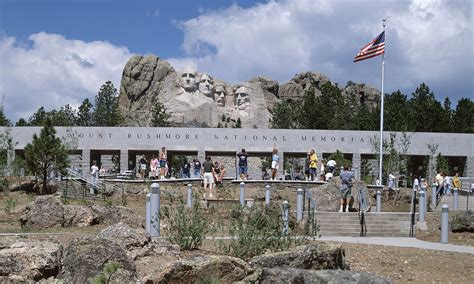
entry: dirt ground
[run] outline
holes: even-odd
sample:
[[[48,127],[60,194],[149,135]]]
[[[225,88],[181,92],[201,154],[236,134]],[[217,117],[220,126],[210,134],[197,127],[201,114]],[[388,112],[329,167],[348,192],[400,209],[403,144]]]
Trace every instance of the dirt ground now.
[[[454,253],[420,249],[381,246],[377,245],[353,244],[343,243],[342,245],[346,250],[346,257],[350,262],[351,270],[370,272],[386,277],[397,283],[474,283],[474,277],[472,273],[474,269],[473,254]],[[19,192],[0,194],[0,233],[11,233],[32,232],[22,230],[19,221],[21,214],[27,203],[33,200],[34,196]],[[85,234],[96,234],[105,226],[95,226],[87,228],[54,228],[34,232],[53,233],[63,233],[63,235],[45,236],[28,236],[28,238],[55,240],[62,242],[66,241],[78,233]],[[428,213],[427,218],[428,230],[424,231],[417,230],[417,238],[426,241],[439,242],[440,235],[439,230],[439,221],[440,217],[438,213]],[[449,243],[453,244],[474,246],[474,233],[450,233],[449,238]],[[140,195],[127,197],[127,207],[134,209],[140,214],[144,214],[144,196]],[[16,199],[16,204],[15,208],[10,208],[12,212],[6,214],[7,199]],[[217,246],[216,241],[207,241],[203,249],[208,251]],[[12,237],[0,237],[0,243]],[[80,201],[69,201],[74,204],[80,204]],[[120,205],[118,199],[114,204]]]

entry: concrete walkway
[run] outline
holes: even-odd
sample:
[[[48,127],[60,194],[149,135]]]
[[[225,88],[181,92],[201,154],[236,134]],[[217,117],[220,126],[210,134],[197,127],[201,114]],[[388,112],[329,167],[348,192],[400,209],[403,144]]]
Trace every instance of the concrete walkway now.
[[[430,242],[419,240],[415,238],[406,238],[374,237],[340,237],[336,236],[332,237],[328,236],[316,239],[316,240],[327,241],[331,241],[349,243],[366,244],[379,245],[400,247],[415,248],[443,251],[452,252],[467,253],[474,254],[474,246],[467,246]]]

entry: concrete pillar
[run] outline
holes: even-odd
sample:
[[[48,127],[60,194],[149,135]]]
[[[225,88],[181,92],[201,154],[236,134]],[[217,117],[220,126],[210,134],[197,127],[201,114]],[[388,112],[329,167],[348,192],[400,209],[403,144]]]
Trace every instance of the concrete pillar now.
[[[277,173],[276,179],[279,180],[280,178],[280,177],[284,179],[285,177],[284,160],[284,154],[279,148],[278,152],[279,158],[279,169]]]
[[[474,177],[474,157],[467,157],[466,162],[466,168],[465,172],[463,176],[470,177]]]
[[[358,180],[360,180],[362,178],[360,172],[361,174],[361,154],[359,153],[353,153],[352,158],[352,168],[354,169],[357,181]]]
[[[240,204],[243,208],[245,205],[245,184],[246,183],[242,182],[240,184]]]
[[[188,184],[187,187],[187,207],[190,208],[192,207],[192,184]]]
[[[458,196],[459,190],[456,188],[454,188],[453,201],[453,210],[458,210]]]
[[[381,194],[380,190],[377,190],[376,197],[376,212],[381,212]]]
[[[146,198],[146,219],[145,228],[148,233],[150,233],[151,227],[151,210],[150,203],[151,193],[147,193]]]
[[[128,149],[120,149],[120,170],[118,171],[123,172],[129,170],[129,156]]]
[[[419,194],[419,222],[425,222],[426,206],[426,198],[425,191],[420,191]]]
[[[297,211],[297,222],[301,222],[303,218],[303,189],[299,188],[297,191],[297,203],[296,207]]]
[[[90,171],[91,163],[91,150],[89,149],[83,149],[82,152],[82,175],[89,175]]]
[[[283,201],[283,212],[282,216],[283,226],[283,234],[286,235],[288,234],[289,228],[289,204],[287,200]]]
[[[449,227],[449,208],[447,204],[445,204],[442,206],[441,227],[441,243],[447,244],[448,243]]]
[[[267,208],[270,204],[270,197],[271,199],[270,191],[270,187],[271,186],[267,185],[265,187],[265,206],[267,206]]]
[[[151,185],[150,206],[150,216],[151,221],[150,228],[150,236],[153,237],[159,237],[160,235],[160,213],[159,215],[160,209],[160,187],[158,183],[154,183]]]

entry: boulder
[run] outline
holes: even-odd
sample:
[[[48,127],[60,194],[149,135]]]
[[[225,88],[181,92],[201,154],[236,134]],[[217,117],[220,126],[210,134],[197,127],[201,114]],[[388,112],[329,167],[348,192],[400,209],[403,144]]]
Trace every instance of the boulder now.
[[[354,97],[356,102],[361,105],[365,105],[369,110],[374,110],[378,104],[380,99],[380,91],[377,89],[368,85],[361,83],[355,84],[348,84],[342,91],[342,95],[346,97]]]
[[[126,251],[120,246],[113,242],[97,237],[93,238],[89,238],[73,239],[65,246],[61,271],[58,278],[77,283],[83,282],[87,282],[99,275],[107,264],[113,261],[120,263],[120,269],[128,271],[121,273],[129,276],[120,280],[123,282],[135,282],[137,277],[135,264],[127,255]]]
[[[214,281],[226,283],[235,282],[243,279],[252,271],[249,265],[241,259],[227,256],[207,255],[193,255],[183,259],[171,263],[162,270],[147,276],[146,282],[159,283],[192,283],[210,281]]]
[[[60,227],[63,225],[64,217],[64,207],[61,202],[59,197],[49,196],[40,196],[35,199],[35,201],[28,204],[22,213],[20,220],[22,227],[31,228],[35,228],[42,229],[52,227]]]
[[[112,225],[121,222],[133,228],[144,228],[145,223],[144,216],[138,216],[132,209],[120,206],[104,207],[102,206],[92,205],[92,210],[97,216],[98,223],[101,224]]]
[[[359,283],[364,284],[368,283],[379,284],[391,283],[391,281],[371,273],[363,272],[358,272],[342,270],[309,270],[286,267],[280,268],[266,268],[258,269],[251,275],[237,283],[322,283]]]
[[[304,269],[320,270],[327,269],[349,269],[349,265],[346,260],[345,255],[345,250],[339,245],[333,245],[325,243],[319,243],[315,244],[299,246],[288,251],[269,253],[251,258],[248,262],[252,267],[265,267],[269,268],[280,267],[290,267]]]
[[[95,213],[90,206],[78,205],[68,205],[64,207],[64,216],[63,227],[86,227],[95,225],[99,223],[98,217]]]
[[[14,281],[38,281],[47,278],[56,276],[59,272],[61,264],[62,250],[62,246],[58,244],[46,241],[29,241],[28,243],[24,242],[16,242],[9,247],[0,250],[0,276],[5,276],[9,280]]]
[[[469,211],[460,212],[454,216],[451,220],[451,228],[452,232],[456,233],[463,232],[468,232],[473,233],[474,231],[474,214],[472,210],[467,210]]]
[[[110,226],[102,230],[98,235],[98,237],[116,243],[126,250],[131,250],[144,247],[151,239],[149,235],[146,231],[133,229],[121,222]]]

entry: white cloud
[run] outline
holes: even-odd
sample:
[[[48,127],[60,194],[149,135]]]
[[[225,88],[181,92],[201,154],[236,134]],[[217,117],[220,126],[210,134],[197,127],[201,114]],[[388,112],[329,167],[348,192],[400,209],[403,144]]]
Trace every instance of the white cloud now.
[[[464,96],[472,95],[473,61],[473,38],[472,3],[468,0],[451,1],[431,0],[415,0],[411,2],[391,0],[387,1],[363,0],[356,1],[324,0],[314,1],[287,0],[274,1],[245,8],[234,5],[222,10],[206,11],[198,17],[182,22],[180,26],[185,35],[182,47],[186,56],[169,60],[177,69],[192,62],[202,71],[206,71],[218,78],[234,82],[247,80],[256,75],[263,75],[284,82],[292,78],[294,74],[310,70],[324,73],[334,80],[343,84],[348,80],[365,82],[380,87],[380,59],[373,59],[355,64],[351,61],[356,52],[382,30],[381,19],[387,17],[386,93],[402,88],[409,95],[421,82],[425,82],[441,96],[451,96],[447,91],[452,84],[459,84],[460,77],[464,79],[462,90]]]
[[[115,46],[107,42],[101,41],[88,42],[67,39],[60,35],[41,32],[30,36],[31,45],[16,42],[16,38],[4,36],[0,38],[0,93],[5,94],[5,110],[9,118],[16,120],[21,117],[26,119],[42,105],[48,110],[69,104],[76,107],[87,97],[92,100],[104,82],[112,81],[119,90],[121,74],[124,66],[131,55],[127,48]]]

